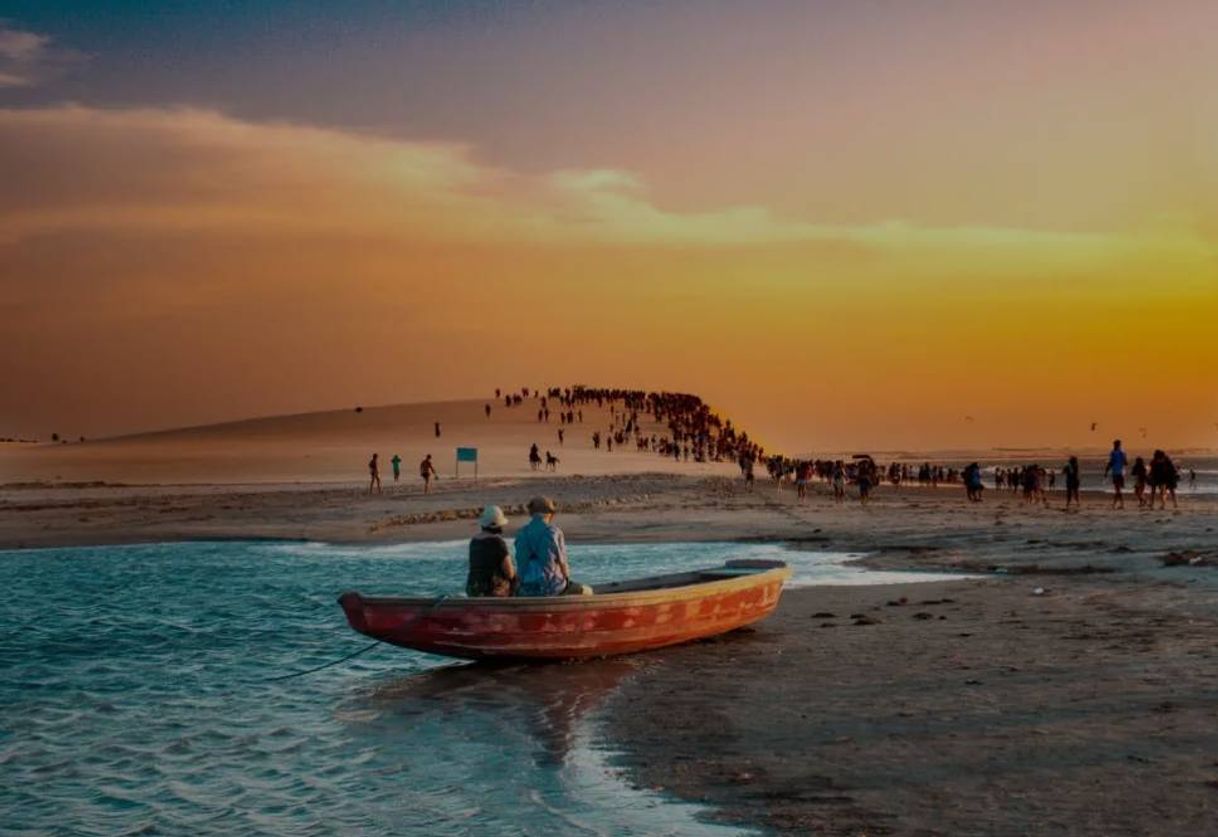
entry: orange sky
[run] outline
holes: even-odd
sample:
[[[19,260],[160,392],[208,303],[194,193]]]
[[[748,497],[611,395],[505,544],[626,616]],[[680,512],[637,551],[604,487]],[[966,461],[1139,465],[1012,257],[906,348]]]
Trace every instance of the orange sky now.
[[[673,120],[645,89],[626,105],[606,93],[605,105],[638,115],[638,131],[614,150],[587,144],[585,166],[554,150],[552,166],[498,152],[491,135],[430,138],[175,102],[71,104],[0,103],[0,311],[5,349],[0,355],[0,435],[97,435],[290,411],[480,395],[497,386],[604,383],[696,391],[786,449],[1102,444],[1089,428],[1133,438],[1143,426],[1157,445],[1218,447],[1218,352],[1208,330],[1218,316],[1218,104],[1211,83],[1218,64],[1194,35],[1207,7],[1180,3],[1178,15],[1148,19],[1132,5],[1110,20],[1064,15],[1065,33],[1028,24],[1018,37],[948,43],[943,55],[862,22],[853,36],[890,50],[834,59],[768,52],[770,73],[686,81],[707,96],[682,99],[689,133],[659,144],[647,118]],[[832,105],[805,105],[825,74],[843,80]]]

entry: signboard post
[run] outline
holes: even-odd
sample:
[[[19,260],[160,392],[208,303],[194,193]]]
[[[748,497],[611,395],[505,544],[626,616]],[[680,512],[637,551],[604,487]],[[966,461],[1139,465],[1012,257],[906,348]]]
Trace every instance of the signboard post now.
[[[474,465],[474,480],[477,481],[478,473],[478,449],[473,447],[456,447],[456,466],[455,468],[456,476],[459,477],[459,468],[461,462],[472,462]]]

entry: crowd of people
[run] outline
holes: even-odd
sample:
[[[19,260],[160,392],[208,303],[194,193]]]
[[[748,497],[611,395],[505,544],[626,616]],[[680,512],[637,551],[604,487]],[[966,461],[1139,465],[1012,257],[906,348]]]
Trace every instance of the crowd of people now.
[[[592,430],[588,438],[594,449],[609,452],[631,449],[683,462],[754,462],[764,456],[764,449],[713,410],[699,396],[674,392],[576,386],[543,390],[524,388],[511,392],[496,389],[496,401],[508,409],[522,408],[535,409],[538,424],[552,424],[556,418],[559,447],[565,446],[567,426],[585,423],[585,409],[595,406],[600,414],[609,413],[608,426]],[[541,462],[539,446],[533,442],[529,456],[530,468],[538,470]],[[557,459],[547,450],[545,462],[557,466]],[[490,418],[493,408],[489,402],[484,407],[485,417]],[[644,429],[645,423],[654,428],[650,431]],[[664,429],[655,431],[656,423]]]
[[[1141,457],[1136,457],[1132,466],[1128,466],[1128,458],[1119,439],[1114,441],[1105,470],[1105,477],[1111,475],[1114,492],[1112,503],[1114,508],[1124,508],[1123,490],[1126,482],[1126,468],[1134,481],[1134,493],[1140,508],[1153,508],[1157,496],[1160,509],[1164,509],[1169,497],[1174,507],[1178,506],[1176,494],[1180,479],[1179,470],[1169,456],[1161,449],[1155,449],[1149,464]],[[1195,471],[1190,471],[1190,482],[1195,484]]]
[[[876,487],[886,482],[894,486],[915,485],[923,487],[963,486],[968,502],[981,502],[985,488],[983,467],[976,461],[961,467],[924,462],[920,465],[896,462],[881,466],[870,455],[860,454],[847,461],[840,459],[793,459],[777,455],[765,459],[765,470],[780,490],[787,482],[794,482],[799,502],[806,500],[810,484],[818,480],[832,487],[832,495],[839,504],[845,499],[847,486],[856,486],[859,502],[867,503]],[[1155,450],[1149,462],[1138,456],[1129,466],[1120,442],[1116,440],[1107,461],[1103,479],[1110,479],[1113,490],[1112,506],[1123,509],[1126,474],[1133,480],[1133,491],[1140,507],[1164,509],[1169,501],[1175,508],[1181,473],[1166,451]],[[1064,484],[1066,509],[1079,507],[1082,482],[1082,469],[1077,456],[1071,456],[1059,467],[1047,467],[1041,463],[999,465],[992,468],[992,489],[1020,495],[1027,505],[1049,505],[1049,495],[1057,489],[1059,473]],[[742,456],[738,464],[747,489],[751,490],[755,480],[752,460]],[[1191,468],[1188,472],[1190,486],[1196,487],[1196,473]]]
[[[608,425],[599,426],[586,437],[594,450],[632,449],[681,462],[735,462],[748,491],[754,489],[759,462],[780,490],[786,482],[794,482],[799,502],[807,501],[810,485],[819,480],[830,487],[835,503],[845,502],[848,486],[855,486],[857,499],[865,505],[879,485],[964,486],[967,501],[981,503],[985,489],[982,466],[976,461],[962,467],[925,461],[920,464],[894,461],[882,466],[866,453],[843,459],[792,458],[777,454],[766,455],[765,448],[694,394],[578,385],[566,388],[495,390],[495,402],[507,409],[536,409],[537,424],[556,424],[558,447],[565,447],[568,427],[585,424],[585,410],[599,417],[608,411]],[[1123,509],[1126,477],[1133,479],[1133,492],[1141,508],[1175,506],[1181,474],[1164,450],[1155,450],[1149,462],[1138,456],[1129,464],[1120,442],[1116,440],[1103,475],[1113,482],[1112,506]],[[1066,508],[1079,507],[1082,473],[1078,458],[1071,455],[1060,467],[1047,467],[1040,463],[999,465],[992,468],[992,489],[1022,495],[1024,503],[1048,505],[1050,493],[1056,491],[1059,473],[1064,483]],[[527,456],[531,470],[557,471],[561,458],[533,442]],[[429,454],[418,468],[427,493],[437,475]],[[369,493],[382,491],[376,454],[369,463],[370,477]],[[401,459],[396,453],[392,460],[394,482],[399,479]],[[483,407],[487,420],[493,415],[492,401]],[[433,428],[438,439],[442,431],[438,421]],[[1189,471],[1190,484],[1195,485],[1196,473]]]

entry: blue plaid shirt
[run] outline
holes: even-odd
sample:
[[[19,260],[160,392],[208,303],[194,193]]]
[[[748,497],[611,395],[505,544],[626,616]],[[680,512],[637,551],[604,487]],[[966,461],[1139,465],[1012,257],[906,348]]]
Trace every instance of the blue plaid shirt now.
[[[516,596],[545,596],[562,594],[568,582],[560,567],[566,563],[567,557],[564,535],[559,528],[548,522],[540,515],[536,515],[516,534],[515,549],[519,582]]]

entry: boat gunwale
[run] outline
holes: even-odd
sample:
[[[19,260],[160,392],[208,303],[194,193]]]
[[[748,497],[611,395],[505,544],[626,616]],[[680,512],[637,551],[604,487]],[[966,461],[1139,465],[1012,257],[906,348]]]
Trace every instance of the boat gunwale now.
[[[773,561],[774,566],[749,574],[723,578],[711,578],[679,586],[587,595],[492,597],[443,596],[419,597],[366,596],[355,591],[344,593],[342,598],[354,594],[364,606],[381,607],[428,608],[435,612],[460,609],[526,611],[584,610],[607,606],[627,607],[685,601],[788,580],[792,574],[792,568],[785,562]],[[708,573],[729,566],[727,562],[723,566],[673,574],[677,576],[702,572]]]

